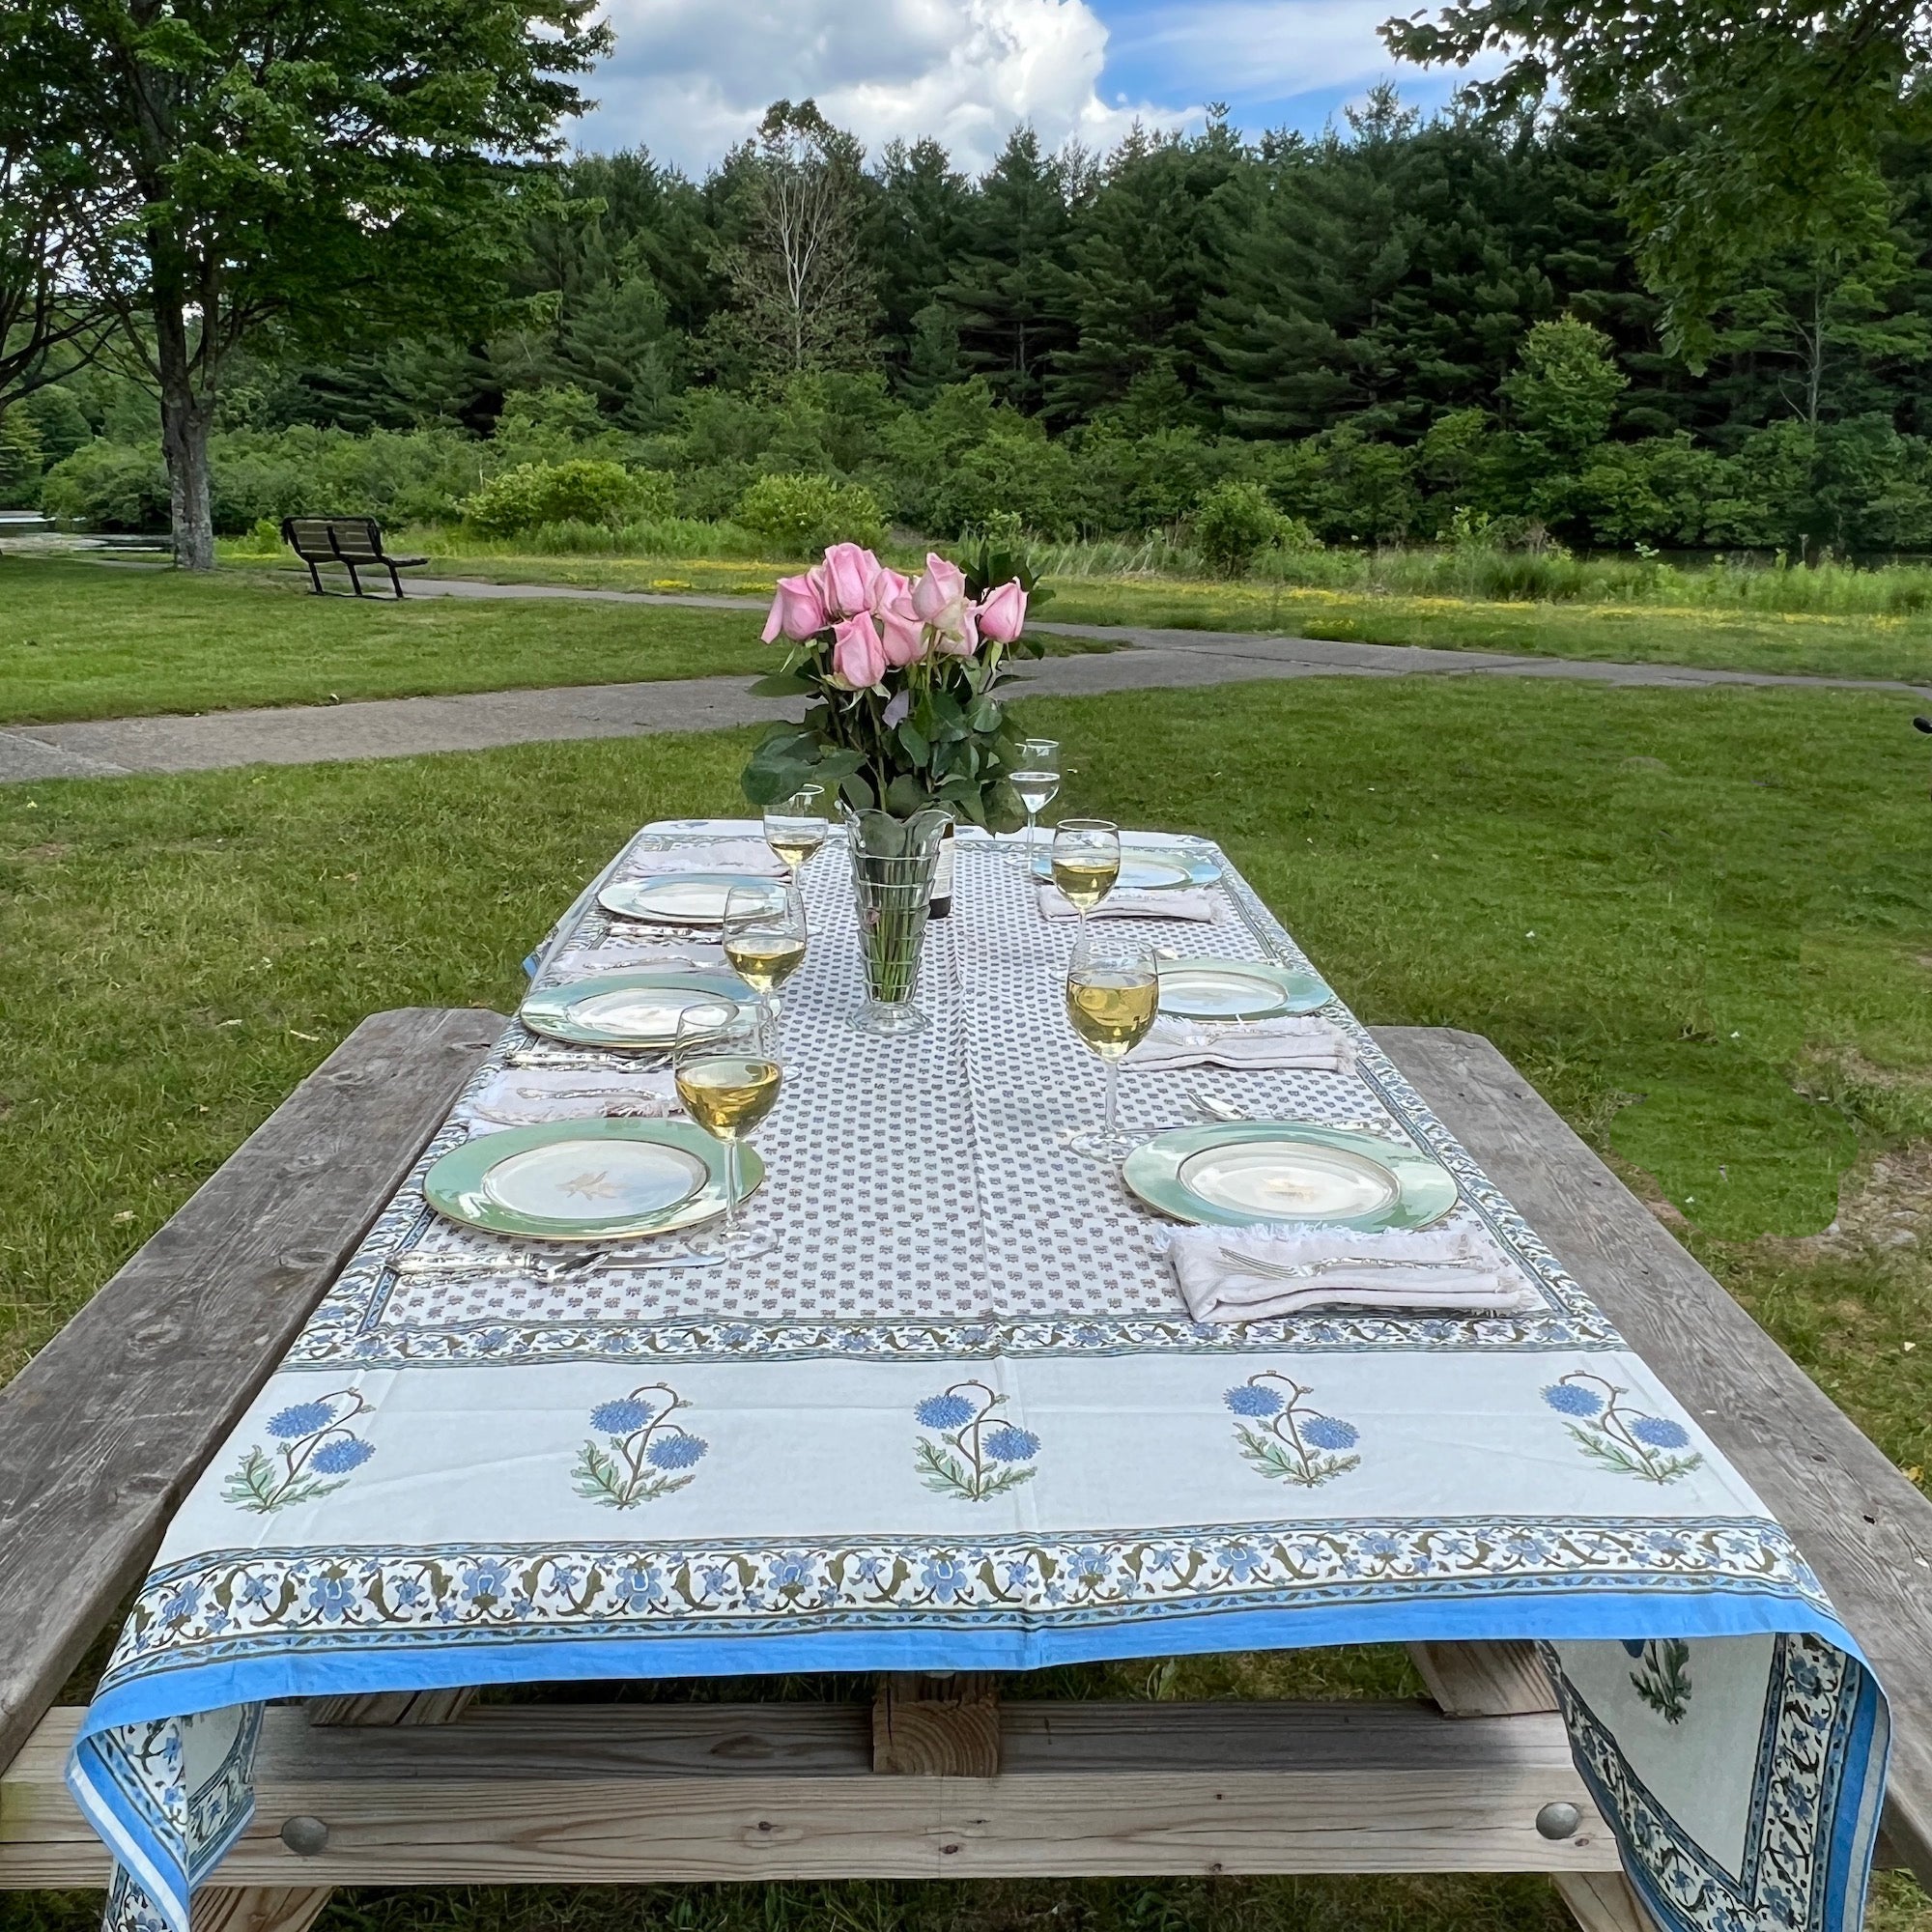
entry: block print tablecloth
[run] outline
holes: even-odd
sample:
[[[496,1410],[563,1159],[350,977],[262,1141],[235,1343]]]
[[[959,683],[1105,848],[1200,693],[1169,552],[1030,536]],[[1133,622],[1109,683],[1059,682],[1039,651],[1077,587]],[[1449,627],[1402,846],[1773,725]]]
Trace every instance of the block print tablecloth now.
[[[1460,1179],[1458,1216],[1542,1302],[1535,1314],[1470,1321],[1322,1315],[1224,1327],[1191,1325],[1160,1254],[1160,1223],[1063,1140],[1099,1106],[1098,1069],[1065,1025],[1059,985],[1073,928],[1045,921],[991,843],[962,840],[955,916],[930,935],[921,996],[936,1023],[913,1041],[876,1042],[839,1023],[861,991],[849,886],[836,847],[807,874],[813,949],[786,994],[787,1087],[759,1139],[771,1176],[749,1214],[781,1236],[770,1260],[729,1270],[398,1279],[403,1252],[514,1252],[430,1217],[415,1179],[400,1192],[177,1518],[112,1658],[71,1764],[73,1791],[123,1864],[110,1913],[185,1932],[188,1895],[245,1822],[255,1717],[264,1698],[522,1681],[840,1668],[1023,1668],[1068,1660],[1382,1640],[1534,1638],[1553,1667],[1577,1756],[1650,1908],[1674,1932],[1857,1925],[1880,1805],[1887,1722],[1879,1690],[1789,1537],[1450,1138],[1342,1005],[1327,1013],[1356,1043],[1357,1071],[1129,1072],[1122,1081],[1129,1125],[1179,1124],[1188,1089],[1206,1084],[1255,1113],[1357,1125],[1434,1152]],[[1290,938],[1232,872],[1211,923],[1151,929],[1178,952],[1301,960]],[[539,979],[619,937],[586,895],[544,950]],[[647,832],[613,869],[634,874],[696,826]],[[490,1063],[533,1041],[514,1024]],[[465,1137],[453,1121],[423,1164]]]

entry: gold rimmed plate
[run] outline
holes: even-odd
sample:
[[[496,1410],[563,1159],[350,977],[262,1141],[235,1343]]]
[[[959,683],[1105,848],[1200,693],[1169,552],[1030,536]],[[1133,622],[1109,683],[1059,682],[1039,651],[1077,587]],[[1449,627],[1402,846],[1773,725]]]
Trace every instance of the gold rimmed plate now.
[[[1128,1187],[1149,1205],[1182,1221],[1205,1225],[1244,1226],[1266,1222],[1322,1223],[1363,1232],[1424,1228],[1447,1214],[1458,1199],[1457,1181],[1440,1164],[1406,1146],[1359,1131],[1288,1122],[1247,1122],[1179,1129],[1155,1136],[1129,1154],[1121,1171]]]
[[[423,1193],[431,1208],[449,1220],[490,1233],[538,1240],[576,1241],[629,1238],[695,1226],[724,1213],[727,1168],[724,1145],[690,1122],[596,1118],[545,1123],[478,1136],[440,1158],[424,1177]],[[753,1147],[739,1148],[740,1201],[760,1184],[764,1167]]]
[[[598,902],[605,910],[626,918],[661,924],[700,926],[722,924],[730,894],[735,890],[762,895],[761,910],[774,910],[783,905],[784,882],[760,874],[693,871],[607,885],[599,891]]]
[[[1333,991],[1313,972],[1264,961],[1228,957],[1202,957],[1162,961],[1158,967],[1160,1011],[1171,1016],[1200,1020],[1247,1021],[1315,1011],[1332,1001]]]
[[[726,1026],[742,1005],[753,1003],[755,996],[744,981],[731,973],[639,969],[593,976],[528,995],[519,1009],[519,1019],[533,1032],[573,1044],[663,1051],[674,1043],[681,1018],[688,1012],[709,1009],[717,1014],[716,1025]]]

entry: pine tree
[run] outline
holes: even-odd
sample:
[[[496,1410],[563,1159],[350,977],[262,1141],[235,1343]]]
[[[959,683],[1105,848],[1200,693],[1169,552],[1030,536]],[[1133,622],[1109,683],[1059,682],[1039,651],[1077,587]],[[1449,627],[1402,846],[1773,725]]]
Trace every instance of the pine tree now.
[[[1421,222],[1405,205],[1406,165],[1415,119],[1385,86],[1375,91],[1365,110],[1350,110],[1350,140],[1331,133],[1314,146],[1279,142],[1265,157],[1272,163],[1251,225],[1230,239],[1227,295],[1210,303],[1207,338],[1208,383],[1231,426],[1249,435],[1301,436],[1360,415],[1375,429],[1397,425],[1413,413],[1393,359],[1388,299],[1408,272],[1421,239]]]
[[[983,373],[996,395],[1029,412],[1038,408],[1051,356],[1072,342],[1073,331],[1065,317],[1065,294],[1074,210],[1094,189],[1092,165],[1076,151],[1061,156],[1045,156],[1031,128],[1016,128],[973,197],[963,226],[958,263],[941,297],[957,315],[962,355],[968,370]]]
[[[950,360],[944,352],[948,311],[938,298],[950,275],[972,199],[972,188],[938,142],[926,137],[910,146],[897,139],[886,146],[867,177],[871,190],[865,223],[864,245],[874,270],[881,309],[880,352],[895,376],[928,394],[935,382],[956,380],[956,323],[950,325],[954,352]]]
[[[1121,404],[1138,384],[1144,400],[1158,388],[1190,398],[1198,391],[1203,302],[1221,278],[1209,202],[1249,156],[1218,112],[1196,139],[1151,134],[1137,126],[1102,168],[1095,192],[1077,214],[1062,305],[1076,333],[1071,344],[1054,353],[1045,390],[1047,414],[1062,423],[1080,420],[1108,406]]]

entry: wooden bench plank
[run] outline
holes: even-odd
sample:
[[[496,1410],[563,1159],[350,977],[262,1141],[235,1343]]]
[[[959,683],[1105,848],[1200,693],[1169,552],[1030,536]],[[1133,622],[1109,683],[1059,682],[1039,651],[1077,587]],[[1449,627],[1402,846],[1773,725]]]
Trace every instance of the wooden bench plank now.
[[[1928,1502],[1656,1220],[1487,1039],[1455,1030],[1389,1028],[1376,1036],[1403,1072],[1788,1528],[1871,1662],[1890,1702],[1893,1734],[1889,1787],[1884,1821],[1889,1856],[1932,1887],[1932,1502]]]
[[[270,1708],[257,1765],[257,1817],[220,1868],[223,1885],[295,1889],[327,1885],[763,1881],[789,1879],[1412,1871],[1614,1872],[1617,1851],[1573,1765],[1561,1720],[1550,1715],[1448,1720],[1422,1704],[1115,1704],[1072,1702],[1003,1706],[1001,1776],[874,1776],[868,1711],[856,1705],[516,1705],[476,1707],[453,1727],[315,1728],[294,1707]],[[106,1860],[59,1780],[78,1712],[54,1712],[0,1783],[0,1888],[99,1884]],[[1550,1842],[1535,1831],[1536,1812],[1548,1803],[1576,1804],[1585,1822],[1571,1838]],[[327,1837],[315,1856],[296,1857],[279,1835],[291,1816],[322,1821]]]
[[[421,1150],[503,1021],[486,1010],[412,1009],[367,1018],[0,1394],[0,1765],[19,1749],[115,1605],[145,1569],[168,1520]]]

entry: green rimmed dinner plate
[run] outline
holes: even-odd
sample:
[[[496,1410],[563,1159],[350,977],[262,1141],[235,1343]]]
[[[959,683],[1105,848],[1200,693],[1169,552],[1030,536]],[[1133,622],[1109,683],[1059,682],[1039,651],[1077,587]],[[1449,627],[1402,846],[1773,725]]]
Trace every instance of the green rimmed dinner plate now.
[[[623,917],[670,925],[716,925],[723,922],[729,894],[734,890],[760,889],[772,909],[783,904],[784,881],[757,874],[692,871],[608,885],[600,890],[597,900],[604,909]]]
[[[1241,1227],[1262,1222],[1318,1222],[1363,1232],[1425,1228],[1449,1211],[1458,1199],[1458,1184],[1445,1168],[1411,1149],[1364,1132],[1291,1122],[1251,1122],[1211,1124],[1161,1133],[1130,1152],[1121,1171],[1128,1187],[1149,1205],[1184,1222]]]
[[[422,1180],[425,1198],[437,1213],[486,1232],[539,1240],[597,1240],[639,1236],[694,1226],[724,1212],[726,1165],[724,1146],[692,1123],[666,1121],[596,1118],[544,1123],[478,1136],[437,1160]],[[753,1148],[739,1149],[740,1201],[760,1185],[764,1165]]]
[[[1221,878],[1221,867],[1217,861],[1179,848],[1138,846],[1122,841],[1121,869],[1115,884],[1117,889],[1140,891],[1171,890],[1210,886]],[[1048,848],[1043,844],[1034,863],[1035,877],[1050,884],[1053,875]]]
[[[1159,1011],[1172,1016],[1203,1020],[1243,1021],[1312,1012],[1333,1000],[1332,989],[1314,973],[1266,961],[1225,957],[1205,957],[1163,960],[1159,965]]]
[[[519,1009],[519,1019],[533,1032],[575,1044],[639,1049],[667,1049],[675,1043],[680,1015],[693,1008],[711,1006],[719,1009],[719,1025],[725,1024],[740,1006],[753,1003],[755,997],[744,981],[731,972],[657,969],[638,969],[593,976],[528,995]]]

